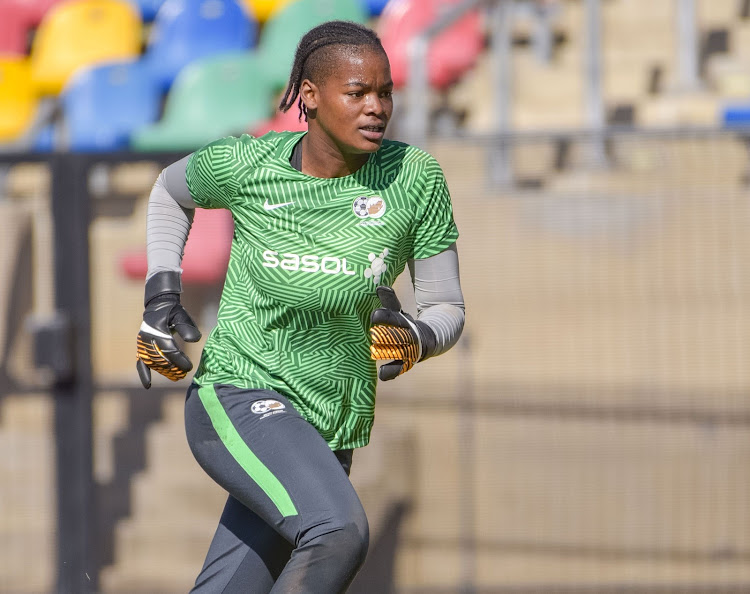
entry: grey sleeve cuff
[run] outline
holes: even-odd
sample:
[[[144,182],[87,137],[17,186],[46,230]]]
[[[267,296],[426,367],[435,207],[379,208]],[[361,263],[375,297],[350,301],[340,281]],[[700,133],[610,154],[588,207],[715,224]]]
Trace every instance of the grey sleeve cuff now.
[[[162,171],[152,189],[149,199],[147,217],[147,247],[148,269],[146,281],[158,272],[167,271],[182,272],[181,265],[184,250],[193,219],[196,206],[191,197],[184,180],[187,157]],[[179,176],[180,168],[182,172],[182,186],[180,185]]]
[[[429,258],[409,261],[409,267],[414,287],[418,313],[417,319],[429,326],[436,336],[435,350],[426,356],[436,356],[450,349],[459,339],[463,329],[465,318],[464,300],[461,290],[457,249],[455,243],[444,251]]]

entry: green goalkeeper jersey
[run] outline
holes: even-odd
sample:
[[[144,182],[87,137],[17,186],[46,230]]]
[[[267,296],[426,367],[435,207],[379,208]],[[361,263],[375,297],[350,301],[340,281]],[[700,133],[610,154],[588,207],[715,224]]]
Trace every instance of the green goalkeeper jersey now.
[[[374,289],[379,285],[392,285],[410,258],[423,259],[447,249],[458,237],[447,186],[440,165],[426,151],[388,139],[355,174],[338,178],[316,178],[295,170],[290,163],[291,152],[304,133],[270,133],[258,138],[246,135],[221,139],[198,150],[187,164],[186,181],[197,206],[205,208],[226,208],[232,212],[235,228],[230,259],[216,326],[208,337],[195,378],[198,383],[228,384],[246,388],[272,389],[286,396],[335,450],[366,446],[373,423],[377,375],[375,362],[370,359],[368,334],[370,313],[380,305]]]

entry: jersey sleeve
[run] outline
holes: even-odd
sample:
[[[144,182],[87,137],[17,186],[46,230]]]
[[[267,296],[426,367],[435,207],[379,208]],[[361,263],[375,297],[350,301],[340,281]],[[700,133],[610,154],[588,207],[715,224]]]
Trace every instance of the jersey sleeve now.
[[[424,259],[439,253],[451,246],[455,242],[459,235],[457,227],[454,221],[451,198],[442,169],[434,158],[430,158],[425,169],[424,180],[420,197],[420,207],[414,237],[413,258],[418,259]]]
[[[246,163],[238,157],[242,145],[252,141],[252,137],[245,135],[239,138],[229,137],[215,141],[204,146],[194,153],[187,164],[186,173],[186,182],[191,195],[198,207],[211,209],[222,208],[231,210],[239,185],[238,181],[240,170],[246,167]]]

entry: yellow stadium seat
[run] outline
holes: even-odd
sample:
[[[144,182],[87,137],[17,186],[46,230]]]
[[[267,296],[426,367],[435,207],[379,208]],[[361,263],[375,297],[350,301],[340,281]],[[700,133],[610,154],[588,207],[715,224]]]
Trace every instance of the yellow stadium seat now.
[[[30,127],[36,110],[37,98],[32,83],[29,62],[27,58],[19,56],[2,56],[0,60],[0,142],[10,141],[19,137]]]
[[[244,0],[244,3],[247,8],[259,23],[263,23],[275,12],[294,0]]]
[[[60,92],[71,75],[80,67],[119,59],[134,58],[140,54],[142,39],[142,22],[139,14],[132,4],[123,0],[73,0],[56,5],[44,18],[33,40],[31,51],[32,80],[40,93],[55,95]]]

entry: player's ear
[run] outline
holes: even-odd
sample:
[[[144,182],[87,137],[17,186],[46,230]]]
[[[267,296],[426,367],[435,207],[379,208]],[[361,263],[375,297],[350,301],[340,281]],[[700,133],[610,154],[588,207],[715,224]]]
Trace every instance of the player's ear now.
[[[319,90],[317,86],[308,79],[304,79],[301,84],[299,94],[301,99],[309,112],[318,108]]]

